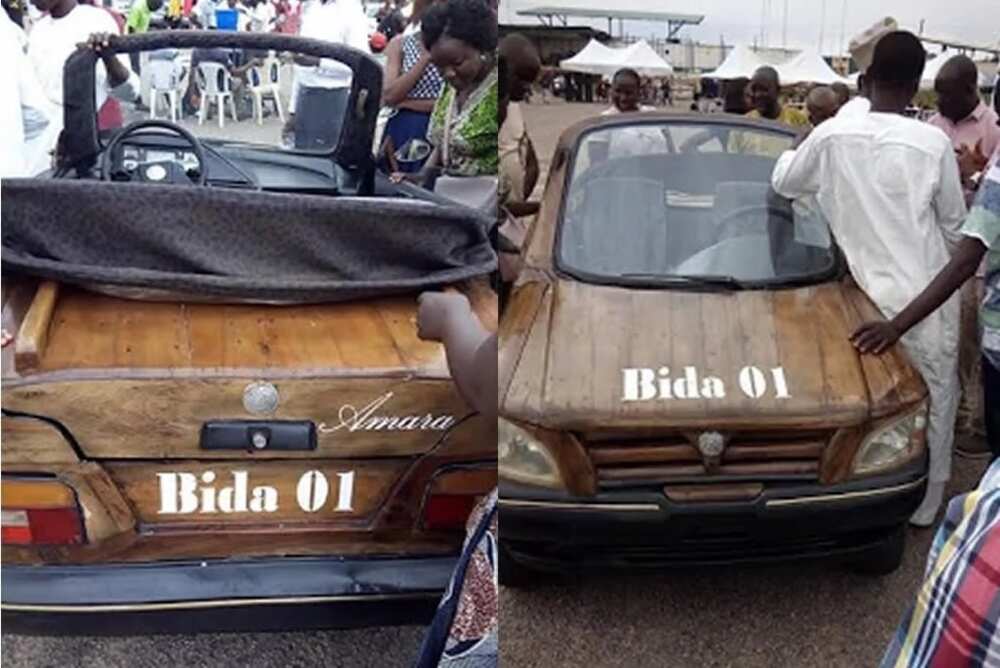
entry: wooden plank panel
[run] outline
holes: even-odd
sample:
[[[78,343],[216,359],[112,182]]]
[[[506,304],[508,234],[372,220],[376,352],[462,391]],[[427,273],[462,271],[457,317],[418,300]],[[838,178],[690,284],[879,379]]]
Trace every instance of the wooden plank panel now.
[[[289,306],[156,303],[114,298],[66,287],[54,308],[47,352],[41,359],[39,371],[48,372],[70,369],[166,369],[171,377],[184,369],[370,369],[418,372],[439,377],[447,376],[443,352],[440,345],[419,340],[416,335],[417,294],[356,302]],[[496,296],[477,282],[465,285],[477,315],[489,329],[496,329]],[[5,377],[16,375],[15,369],[5,369]]]
[[[181,367],[190,365],[191,355],[187,321],[180,305],[165,303],[149,303],[142,309],[133,309],[122,313],[118,323],[118,334],[115,347],[115,366],[124,367],[138,367],[159,366]]]
[[[49,464],[72,463],[80,461],[70,445],[55,427],[39,419],[28,417],[4,416],[0,419],[0,430],[2,430],[2,452],[4,465],[16,463],[25,463],[43,465]]]
[[[38,288],[16,335],[15,344],[15,365],[20,374],[38,369],[47,346],[52,317],[59,294],[59,285],[52,281],[43,281]]]
[[[226,346],[226,336],[224,326],[224,309],[221,305],[201,304],[186,304],[182,306],[186,317],[187,330],[185,335],[190,347],[190,365],[196,367],[218,367],[223,366]]]
[[[41,362],[40,370],[109,366],[114,362],[117,345],[118,327],[120,312],[108,306],[114,299],[87,293],[79,290],[66,288],[53,316],[52,327],[49,334],[49,344]]]
[[[319,426],[317,452],[200,450],[200,429],[206,421],[265,419],[248,413],[243,405],[243,392],[252,379],[203,379],[183,380],[86,380],[31,384],[4,387],[4,407],[14,410],[40,410],[63,423],[73,433],[88,456],[103,458],[156,458],[243,459],[398,456],[426,452],[441,440],[447,430],[470,412],[450,381],[351,378],[329,379],[271,379],[281,396],[278,410],[266,419],[287,420],[311,420]]]
[[[185,462],[153,464],[112,463],[106,465],[107,470],[134,508],[140,521],[155,525],[196,525],[209,529],[211,525],[228,526],[249,523],[259,526],[281,522],[333,523],[338,527],[355,529],[367,525],[407,466],[407,461],[346,461],[315,460],[307,462],[261,462],[253,464],[209,464]],[[340,474],[350,476],[351,482],[346,484]],[[222,492],[227,487],[233,489],[223,497]]]
[[[416,303],[415,299],[407,297],[381,301],[373,306],[392,340],[404,364],[411,368],[431,369],[438,374],[447,373],[447,362],[443,346],[436,342],[421,340],[418,336]]]

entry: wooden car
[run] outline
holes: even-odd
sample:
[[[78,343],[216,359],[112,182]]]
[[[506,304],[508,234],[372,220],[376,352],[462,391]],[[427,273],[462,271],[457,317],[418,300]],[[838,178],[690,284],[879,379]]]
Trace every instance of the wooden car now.
[[[881,356],[859,356],[847,338],[858,324],[877,315],[875,307],[849,278],[844,261],[814,203],[785,201],[768,188],[774,161],[795,139],[792,130],[776,124],[729,116],[643,114],[588,119],[565,132],[555,154],[539,217],[525,246],[524,265],[500,322],[499,455],[502,579],[516,585],[534,570],[613,566],[634,567],[838,555],[869,572],[889,572],[901,562],[906,520],[922,499],[927,477],[927,391],[920,376],[898,347]]]
[[[302,52],[351,63],[355,72],[347,137],[360,147],[355,161],[342,146],[323,155],[195,137],[200,174],[172,161],[195,147],[172,124],[144,125],[117,135],[118,156],[87,155],[90,138],[68,121],[67,144],[76,157],[76,178],[15,180],[4,182],[3,303],[2,410],[2,607],[5,630],[107,633],[291,628],[427,621],[449,580],[473,504],[497,486],[494,430],[457,395],[442,345],[417,338],[417,295],[424,289],[458,289],[487,328],[496,328],[497,299],[487,280],[495,262],[486,231],[472,214],[414,192],[374,184],[370,147],[381,82],[370,59],[346,48],[280,36],[171,32],[119,40],[122,50],[232,46]],[[157,162],[172,183],[149,182],[147,158]],[[93,168],[136,154],[140,164]],[[407,236],[419,228],[448,248]],[[340,263],[351,270],[327,276],[326,268]],[[86,98],[69,113],[86,113]]]

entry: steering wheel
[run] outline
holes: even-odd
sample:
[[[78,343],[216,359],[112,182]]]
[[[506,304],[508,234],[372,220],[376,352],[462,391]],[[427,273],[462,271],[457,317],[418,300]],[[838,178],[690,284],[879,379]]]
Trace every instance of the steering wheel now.
[[[174,123],[163,120],[149,119],[135,122],[122,129],[110,142],[101,156],[101,179],[106,182],[111,180],[112,167],[116,161],[115,159],[127,139],[144,130],[155,128],[165,130],[182,138],[189,144],[199,164],[198,177],[196,185],[204,186],[207,182],[206,157],[204,149],[200,142],[194,135],[184,128]]]

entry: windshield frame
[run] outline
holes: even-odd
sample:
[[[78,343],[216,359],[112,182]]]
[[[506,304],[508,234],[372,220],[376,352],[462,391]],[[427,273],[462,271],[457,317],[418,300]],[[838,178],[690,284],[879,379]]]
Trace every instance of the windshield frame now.
[[[120,54],[144,52],[170,48],[234,48],[267,51],[291,51],[300,54],[332,59],[352,68],[352,80],[347,110],[337,146],[328,152],[278,148],[273,146],[257,146],[290,155],[329,158],[348,171],[367,170],[375,164],[371,148],[381,101],[383,71],[381,67],[370,55],[346,46],[302,37],[269,33],[240,33],[224,31],[170,30],[123,36],[110,36],[110,50]],[[94,92],[98,54],[91,49],[79,49],[68,58],[64,68],[64,150],[68,165],[78,168],[92,166],[105,147],[98,137],[96,99]]]
[[[569,197],[579,154],[588,137],[595,133],[619,127],[682,125],[711,126],[774,132],[793,139],[797,136],[795,130],[779,122],[726,114],[710,115],[697,113],[651,112],[636,112],[601,117],[587,121],[577,127],[571,148],[566,159],[565,175],[557,214],[551,258],[553,270],[562,277],[589,284],[643,289],[720,292],[735,290],[775,290],[817,285],[842,278],[846,271],[846,260],[831,231],[830,237],[833,262],[827,270],[784,276],[780,278],[754,281],[728,281],[729,277],[705,276],[703,282],[694,277],[665,275],[661,277],[613,276],[593,272],[569,265],[563,258],[562,239]]]

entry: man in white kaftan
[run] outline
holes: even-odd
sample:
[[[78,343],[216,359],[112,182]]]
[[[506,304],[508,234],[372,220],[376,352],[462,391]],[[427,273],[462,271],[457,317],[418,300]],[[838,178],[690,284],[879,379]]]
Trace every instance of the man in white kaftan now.
[[[797,149],[781,155],[771,178],[775,191],[789,198],[815,196],[860,288],[872,299],[886,318],[893,318],[947,265],[966,212],[959,174],[949,139],[939,129],[900,114],[915,91],[923,66],[923,47],[910,33],[896,32],[880,40],[869,75],[872,82],[872,108],[868,113],[837,115],[814,130]],[[950,475],[951,453],[959,390],[957,371],[959,319],[959,300],[957,295],[900,340],[931,391],[928,435],[931,463],[927,498],[910,521],[921,526],[932,523]]]

